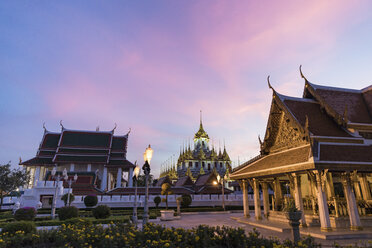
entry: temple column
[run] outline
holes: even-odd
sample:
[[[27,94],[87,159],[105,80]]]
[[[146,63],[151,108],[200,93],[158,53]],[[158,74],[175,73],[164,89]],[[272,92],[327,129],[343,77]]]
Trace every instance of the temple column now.
[[[307,226],[305,217],[303,204],[301,186],[301,176],[297,174],[293,173],[294,185],[295,201],[296,208],[302,211],[301,224],[303,227]]]
[[[40,174],[40,166],[37,166],[35,169],[34,180],[34,184],[36,187],[38,180],[39,182]]]
[[[279,202],[281,201],[282,197],[281,185],[280,184],[279,178],[275,178],[273,183],[274,185],[274,191],[275,205],[274,209],[277,210],[279,210]]]
[[[122,168],[120,167],[118,168],[117,177],[116,184],[116,188],[120,188],[121,187],[122,173]]]
[[[256,220],[258,220],[262,219],[261,212],[260,198],[259,189],[259,184],[257,179],[253,179],[253,184],[254,196],[254,200],[255,216]]]
[[[359,175],[359,179],[364,200],[371,200],[371,194],[369,185],[366,174],[363,173],[363,175],[362,173],[360,177]]]
[[[342,182],[346,200],[347,201],[347,205],[350,222],[350,229],[353,230],[358,230],[362,229],[358,210],[354,194],[351,186],[351,182],[350,173],[346,173],[342,174]]]
[[[264,216],[267,218],[269,214],[269,200],[268,187],[268,183],[266,182],[262,182],[261,184],[263,195],[263,200],[264,212]]]
[[[327,173],[327,181],[326,183],[328,200],[332,200],[333,199],[335,195],[334,190],[333,178],[331,173]]]
[[[250,217],[249,211],[249,207],[248,190],[248,184],[247,180],[242,180],[242,188],[243,198],[243,202],[244,216],[248,218]]]
[[[107,167],[104,167],[103,172],[103,174],[101,184],[101,190],[103,190],[103,191],[107,189]]]
[[[91,172],[91,164],[87,164],[87,172]]]
[[[128,179],[128,183],[127,187],[133,187],[133,168],[130,168],[129,171]]]
[[[317,170],[315,174],[316,176],[317,190],[317,194],[319,211],[319,215],[321,226],[321,231],[331,231],[331,228],[329,214],[328,206],[325,191],[325,186],[326,176],[327,170],[322,172]]]
[[[70,172],[73,172],[75,168],[73,167],[76,166],[72,163],[71,165],[70,163]]]
[[[356,179],[353,184],[354,184],[354,191],[356,199],[362,199],[361,189],[359,183],[358,179],[357,181]]]

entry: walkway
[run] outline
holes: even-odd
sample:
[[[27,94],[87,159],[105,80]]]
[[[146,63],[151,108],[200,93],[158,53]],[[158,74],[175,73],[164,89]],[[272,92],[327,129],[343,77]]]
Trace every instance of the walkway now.
[[[261,224],[266,224],[265,221],[261,221],[254,223],[255,221],[243,223],[236,221],[236,219],[245,219],[242,213],[224,213],[212,213],[182,214],[181,219],[172,221],[165,221],[153,220],[152,222],[170,227],[192,228],[202,224],[213,226],[228,226],[236,228],[243,228],[247,233],[253,230],[253,228],[257,229],[263,237],[276,237],[282,240],[287,239],[291,239],[291,235],[290,230],[286,224],[278,223],[270,223],[271,228]],[[301,230],[301,238],[312,233],[317,243],[321,243],[323,247],[332,247],[334,243],[336,243],[345,246],[351,244],[353,245],[358,244],[368,244],[368,240],[372,240],[372,236],[367,238],[359,237],[350,239],[340,239],[334,240],[324,239],[324,237],[320,238],[324,233],[320,232],[319,228],[313,227],[315,228],[306,228],[308,231]],[[338,235],[339,238],[346,233],[351,233],[347,230],[342,230],[339,232],[333,232],[327,234]],[[361,232],[362,233],[372,233],[372,228]]]

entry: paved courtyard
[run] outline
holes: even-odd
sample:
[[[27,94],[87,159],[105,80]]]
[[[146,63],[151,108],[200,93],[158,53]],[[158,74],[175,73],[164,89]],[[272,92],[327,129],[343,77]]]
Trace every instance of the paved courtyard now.
[[[171,221],[161,221],[157,220],[152,222],[170,227],[174,227],[191,228],[203,224],[211,226],[228,226],[237,228],[239,227],[244,229],[247,233],[253,230],[253,228],[257,229],[264,237],[276,237],[282,240],[286,239],[291,238],[291,233],[287,231],[288,232],[279,232],[247,224],[241,223],[231,218],[238,218],[243,217],[243,213],[199,213],[197,214],[183,214],[181,218],[177,220]],[[327,240],[315,238],[317,243],[321,243],[323,247],[332,247],[335,242],[341,245],[356,244],[356,243],[360,245],[365,244],[369,244],[369,246],[372,246],[368,239],[355,239],[331,240]],[[305,237],[302,234],[301,237]]]

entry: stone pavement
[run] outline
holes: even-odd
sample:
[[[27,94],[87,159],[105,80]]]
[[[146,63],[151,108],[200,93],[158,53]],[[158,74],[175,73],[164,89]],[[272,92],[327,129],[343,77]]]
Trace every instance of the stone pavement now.
[[[270,237],[276,237],[281,240],[290,239],[291,237],[290,229],[285,230],[281,232],[279,229],[275,230],[275,225],[271,230],[257,225],[248,224],[239,222],[233,219],[239,218],[243,218],[243,213],[225,213],[222,212],[218,213],[210,213],[182,214],[181,219],[170,221],[150,220],[157,224],[165,225],[166,227],[185,228],[191,228],[203,224],[211,226],[228,226],[237,228],[239,227],[244,229],[247,233],[253,230],[253,228],[257,229],[260,233],[262,235],[267,238]],[[362,247],[371,247],[372,243],[369,243],[369,239],[347,239],[327,240],[314,237],[316,242],[322,244],[322,247],[332,247],[336,243],[343,246],[359,244],[361,246],[365,244],[367,245]],[[307,235],[301,234],[301,237],[305,237]]]

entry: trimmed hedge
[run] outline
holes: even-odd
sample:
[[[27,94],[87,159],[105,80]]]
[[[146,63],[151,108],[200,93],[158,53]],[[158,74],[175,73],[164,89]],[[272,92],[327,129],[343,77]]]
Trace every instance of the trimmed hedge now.
[[[98,201],[98,197],[95,195],[89,195],[84,198],[84,203],[86,207],[93,207],[97,205]]]
[[[76,207],[72,206],[66,206],[68,207],[63,207],[58,210],[58,216],[60,220],[65,220],[73,218],[77,218],[79,213],[79,211]]]
[[[187,208],[191,205],[192,201],[192,199],[190,195],[188,194],[183,194],[182,196],[181,207],[183,208]]]
[[[92,212],[93,216],[97,219],[105,219],[111,216],[111,212],[110,208],[106,205],[100,205],[93,209],[92,208]]]
[[[3,227],[1,232],[3,233],[14,234],[20,231],[22,232],[19,234],[25,234],[32,233],[36,232],[36,227],[34,222],[28,221],[18,221],[16,222],[10,223],[6,225]]]
[[[28,221],[33,221],[36,216],[36,212],[35,208],[31,207],[25,207],[17,210],[16,211],[14,215],[14,218],[19,221],[23,221],[21,220]]]

